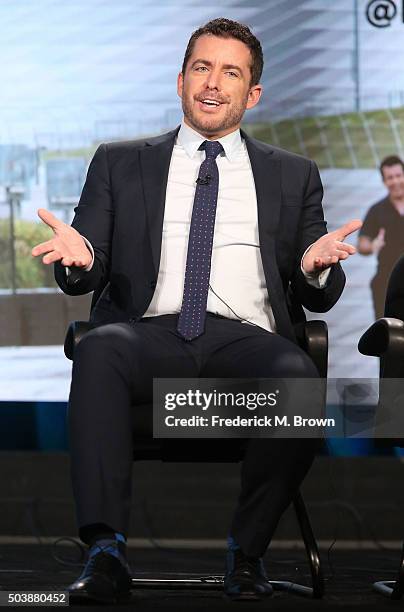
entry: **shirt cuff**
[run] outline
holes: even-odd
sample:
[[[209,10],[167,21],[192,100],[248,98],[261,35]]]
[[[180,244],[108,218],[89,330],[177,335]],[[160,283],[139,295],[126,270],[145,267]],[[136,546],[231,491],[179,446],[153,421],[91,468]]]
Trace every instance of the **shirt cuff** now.
[[[92,261],[91,262],[87,267],[83,268],[83,272],[88,272],[92,269],[94,262],[94,250],[90,242],[83,236],[82,235],[83,240],[84,240],[87,247],[91,253],[92,257]],[[66,267],[65,269],[67,278],[70,275],[71,271],[70,267]]]
[[[316,288],[320,289],[324,288],[327,282],[331,270],[331,266],[320,272],[308,273],[304,270],[303,265],[303,260],[306,254],[314,243],[312,243],[305,251],[301,259],[301,270],[308,284]]]

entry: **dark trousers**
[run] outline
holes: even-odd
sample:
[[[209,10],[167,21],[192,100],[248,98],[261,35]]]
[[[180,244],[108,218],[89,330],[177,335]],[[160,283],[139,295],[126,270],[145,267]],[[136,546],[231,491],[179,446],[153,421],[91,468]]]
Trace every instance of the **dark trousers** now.
[[[318,374],[313,363],[303,350],[289,340],[255,326],[208,314],[204,334],[191,342],[184,341],[176,332],[177,314],[142,319],[134,324],[118,323],[99,327],[86,334],[75,350],[69,408],[69,431],[73,488],[81,539],[88,542],[92,525],[104,525],[127,535],[131,500],[131,480],[133,457],[133,412],[138,404],[152,401],[152,377],[222,377],[226,378],[281,377],[317,378]],[[247,555],[260,556],[265,552],[282,513],[292,501],[314,458],[318,443],[315,439],[278,439],[248,439],[241,472],[241,492],[229,531]]]

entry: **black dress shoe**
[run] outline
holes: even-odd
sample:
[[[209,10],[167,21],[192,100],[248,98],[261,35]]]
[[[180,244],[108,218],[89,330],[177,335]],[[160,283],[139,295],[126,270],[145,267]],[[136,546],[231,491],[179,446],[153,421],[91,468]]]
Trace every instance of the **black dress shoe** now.
[[[131,596],[131,577],[129,571],[115,556],[100,551],[99,553],[91,557],[87,563],[82,573],[76,581],[66,589],[70,595],[70,601],[87,600],[92,600],[105,603],[115,603],[129,600]]]
[[[235,551],[229,551],[227,554],[227,570],[224,579],[224,591],[227,596],[233,600],[259,600],[271,595],[274,591],[268,580],[263,563],[262,558],[250,557],[246,555],[240,549]]]

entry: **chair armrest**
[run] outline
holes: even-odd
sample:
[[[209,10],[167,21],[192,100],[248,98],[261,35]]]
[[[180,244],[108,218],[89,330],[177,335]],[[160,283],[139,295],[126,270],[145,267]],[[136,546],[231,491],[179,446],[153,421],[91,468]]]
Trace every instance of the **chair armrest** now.
[[[74,353],[75,348],[82,338],[93,326],[89,321],[74,321],[70,323],[67,331],[64,344],[64,352],[66,357],[72,361]]]
[[[369,356],[389,356],[397,356],[401,353],[401,357],[404,361],[404,323],[402,320],[393,318],[381,318],[371,325],[365,332],[360,339],[358,345],[358,349],[361,354]]]
[[[298,337],[300,346],[311,358],[316,366],[321,378],[326,378],[328,369],[328,331],[327,322],[320,320],[309,320],[299,325]]]

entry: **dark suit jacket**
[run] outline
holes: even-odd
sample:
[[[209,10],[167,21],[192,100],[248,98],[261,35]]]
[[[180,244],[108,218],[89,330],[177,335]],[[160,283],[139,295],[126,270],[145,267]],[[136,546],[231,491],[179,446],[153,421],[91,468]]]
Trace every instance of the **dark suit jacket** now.
[[[142,140],[104,144],[98,148],[90,165],[86,181],[72,225],[94,246],[95,259],[92,271],[75,274],[67,282],[64,267],[60,264],[55,265],[55,277],[62,290],[70,295],[83,294],[95,290],[90,320],[96,324],[119,321],[138,320],[144,315],[151,301],[156,285],[159,266],[167,179],[173,147],[179,127],[167,134]],[[291,318],[291,297],[303,314],[300,304],[313,311],[325,312],[335,304],[343,290],[345,276],[339,264],[333,266],[326,287],[320,290],[309,285],[301,271],[300,262],[305,249],[327,231],[321,204],[323,191],[317,167],[312,161],[254,139],[242,132],[249,153],[256,189],[258,213],[260,248],[267,288],[278,332],[295,341]]]

